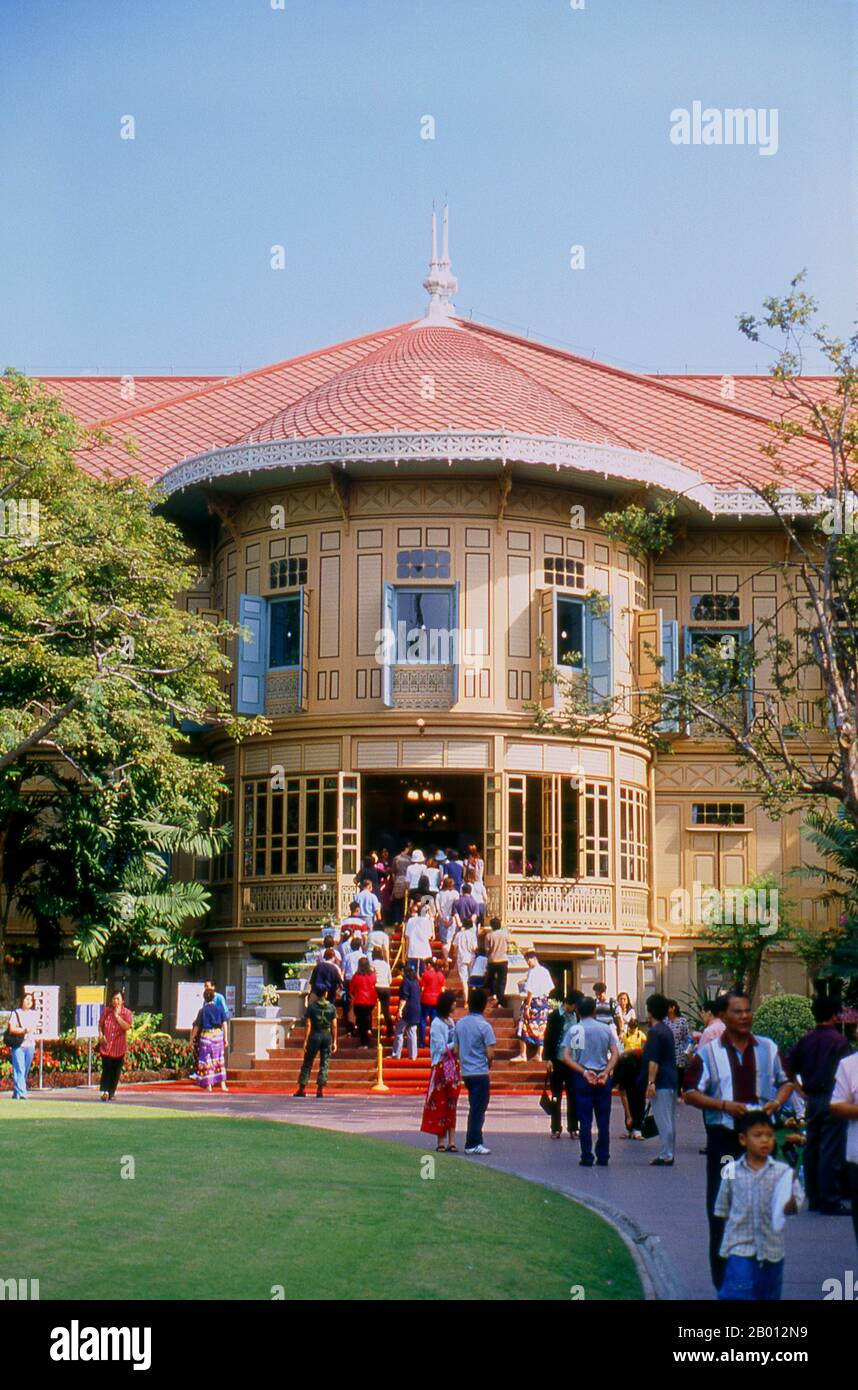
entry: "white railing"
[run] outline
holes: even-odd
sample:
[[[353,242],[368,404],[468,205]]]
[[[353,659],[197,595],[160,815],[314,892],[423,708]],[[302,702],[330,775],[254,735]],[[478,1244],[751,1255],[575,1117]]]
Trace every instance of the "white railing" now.
[[[506,890],[506,915],[509,926],[561,927],[574,930],[578,928],[608,930],[612,928],[612,891],[608,886],[584,885],[575,882],[538,880],[509,883]]]
[[[622,888],[620,895],[620,912],[622,928],[634,931],[647,931],[649,926],[649,895],[646,888]]]
[[[307,883],[294,885],[281,883],[245,885],[243,893],[245,911],[254,915],[285,917],[296,919],[318,918],[330,913],[336,913],[341,896],[335,881],[322,884]]]

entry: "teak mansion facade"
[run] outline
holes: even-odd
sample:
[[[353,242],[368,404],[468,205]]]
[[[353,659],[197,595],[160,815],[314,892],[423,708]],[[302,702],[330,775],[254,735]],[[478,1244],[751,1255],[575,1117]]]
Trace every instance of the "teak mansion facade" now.
[[[238,711],[267,715],[271,731],[236,748],[215,732],[199,735],[207,756],[221,764],[230,789],[221,817],[234,825],[234,851],[199,872],[211,882],[213,907],[204,932],[217,980],[240,985],[246,962],[300,956],[328,916],[346,916],[362,853],[411,840],[426,850],[482,845],[490,912],[502,916],[518,944],[536,944],[543,959],[585,989],[598,977],[640,1002],[655,984],[677,995],[720,980],[696,926],[674,911],[676,889],[739,887],[768,872],[781,877],[808,857],[796,816],[774,824],[744,791],[729,749],[718,741],[669,732],[670,753],[654,756],[622,726],[575,740],[537,732],[533,706],[556,700],[539,675],[546,665],[582,667],[601,696],[647,688],[660,678],[652,654],[661,652],[667,672],[708,632],[753,641],[754,624],[774,612],[784,539],[746,487],[763,476],[760,452],[772,408],[768,378],[653,378],[626,372],[456,318],[445,220],[443,252],[433,251],[425,318],[227,381],[147,379],[128,387],[103,379],[55,380],[54,385],[81,420],[107,419],[116,436],[136,435],[138,457],[107,446],[99,463],[153,480],[199,555],[201,582],[182,602],[244,626],[246,636],[232,649],[231,696]],[[599,528],[602,512],[662,490],[685,497],[684,537],[655,563],[638,561]],[[806,972],[785,948],[774,947],[762,986],[804,989]],[[807,923],[826,920],[810,885],[798,880],[789,887]],[[159,982],[143,980],[132,1003],[158,1003]],[[73,979],[76,965],[55,966],[56,978]],[[164,988],[160,1003],[169,1016],[174,990]],[[585,597],[594,590],[609,601],[596,607]]]

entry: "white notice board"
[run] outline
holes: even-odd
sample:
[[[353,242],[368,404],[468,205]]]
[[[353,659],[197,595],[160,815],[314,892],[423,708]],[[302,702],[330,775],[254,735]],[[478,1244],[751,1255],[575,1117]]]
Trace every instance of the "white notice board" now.
[[[36,1036],[44,1040],[53,1040],[59,1038],[59,1003],[60,985],[38,985],[26,984],[25,993],[31,993],[34,997],[35,1008],[39,1016],[36,1032]]]
[[[203,982],[179,982],[178,987],[176,1025],[176,1031],[190,1031],[199,1012],[203,1005],[203,994],[205,986]]]

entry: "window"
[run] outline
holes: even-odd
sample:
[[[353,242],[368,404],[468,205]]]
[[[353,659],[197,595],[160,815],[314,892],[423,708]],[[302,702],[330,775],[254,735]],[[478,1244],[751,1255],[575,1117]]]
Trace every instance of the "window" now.
[[[232,879],[233,842],[210,860],[212,882],[224,881]],[[227,793],[220,796],[214,824],[216,828],[222,828],[227,825],[232,825],[234,818],[234,799],[232,793]]]
[[[298,587],[307,583],[308,573],[308,561],[306,557],[292,557],[270,561],[270,589],[275,590]]]
[[[578,808],[579,788],[576,780],[566,776],[535,776],[513,775],[508,778],[507,816],[508,874],[512,877],[577,878],[579,874],[579,823]]]
[[[577,781],[565,777],[561,779],[560,798],[560,860],[561,876],[565,878],[577,878],[579,874],[579,835],[578,814],[579,788]]]
[[[321,777],[273,777],[252,779],[244,783],[243,877],[306,877],[336,873],[339,844],[343,841],[342,872],[357,871],[357,778],[343,779],[343,835],[338,832],[339,778],[332,775]]]
[[[584,660],[584,610],[582,601],[557,595],[557,627],[555,660],[557,665],[579,670],[583,670]]]
[[[336,776],[305,778],[305,836],[303,873],[316,875],[336,872],[338,839],[337,824],[338,780]]]
[[[647,849],[648,845],[647,822],[647,795],[642,789],[620,786],[620,875],[622,880],[628,882],[643,883],[647,882]]]
[[[394,597],[396,646],[396,661],[400,664],[404,659],[408,664],[451,665],[454,660],[452,621],[453,597],[450,589],[436,588],[421,589],[411,588],[396,588]]]
[[[575,589],[583,589],[585,585],[585,570],[583,561],[561,556],[546,556],[544,560],[544,575],[545,583],[559,587]]]
[[[696,826],[720,826],[741,825],[745,823],[745,807],[743,803],[718,803],[693,803],[692,808],[692,824]]]
[[[609,830],[609,787],[607,783],[588,781],[584,783],[584,873],[586,878],[608,878],[610,873]]]
[[[736,622],[740,620],[740,600],[738,594],[705,593],[691,596],[691,621],[696,622]]]
[[[270,605],[269,650],[268,668],[277,669],[298,667],[300,663],[300,594],[295,594],[288,597],[272,601]]]
[[[725,673],[725,691],[741,688],[744,682],[739,666],[741,644],[747,640],[744,630],[727,631],[719,628],[688,628],[686,651],[691,656],[704,658],[711,652],[718,660],[733,663],[733,670]]]
[[[542,825],[542,779],[538,777],[513,776],[509,778],[508,793],[508,874],[517,877],[530,877],[539,876],[541,871]]]
[[[416,549],[400,551],[397,555],[397,579],[449,579],[451,571],[449,551]]]

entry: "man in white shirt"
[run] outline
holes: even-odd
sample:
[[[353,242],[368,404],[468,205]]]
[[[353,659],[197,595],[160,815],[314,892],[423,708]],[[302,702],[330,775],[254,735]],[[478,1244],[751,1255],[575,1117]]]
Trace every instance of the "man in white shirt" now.
[[[432,952],[432,939],[434,932],[434,919],[420,914],[415,914],[408,919],[406,927],[406,960],[408,965],[413,965],[419,977],[425,967],[427,960],[431,958]]]
[[[476,925],[463,922],[453,939],[452,945],[455,957],[455,965],[462,984],[464,998],[467,1002],[471,967],[477,953],[478,943],[478,933]]]
[[[846,1152],[846,1171],[852,1207],[852,1218],[856,1239],[858,1243],[858,1053],[854,1053],[840,1060],[837,1069],[830,1107],[831,1115],[848,1121]]]
[[[421,878],[425,876],[428,878],[423,851],[419,849],[414,849],[411,856],[411,862],[406,871],[406,875],[409,897],[413,900],[417,894]]]
[[[368,938],[366,949],[368,954],[372,959],[372,953],[375,947],[380,949],[382,953],[382,957],[389,965],[390,955],[389,938],[381,923],[376,923]]]

